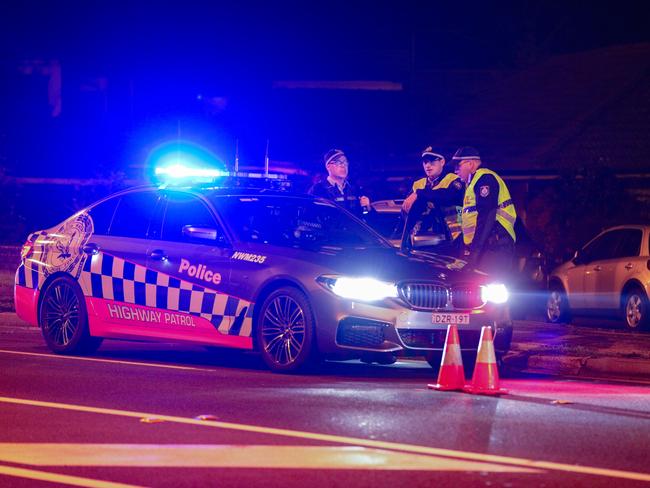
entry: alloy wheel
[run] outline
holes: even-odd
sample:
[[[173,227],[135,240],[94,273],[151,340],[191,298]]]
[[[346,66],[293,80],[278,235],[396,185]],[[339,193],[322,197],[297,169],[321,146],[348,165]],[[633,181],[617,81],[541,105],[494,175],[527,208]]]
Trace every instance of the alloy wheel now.
[[[628,327],[634,329],[638,328],[643,318],[643,308],[642,299],[637,293],[632,293],[627,298],[625,314]]]
[[[64,282],[60,282],[48,290],[46,297],[45,296],[42,312],[43,331],[47,334],[54,344],[63,347],[68,346],[72,340],[81,323],[81,313],[79,299],[70,285]]]
[[[300,353],[305,343],[305,317],[304,312],[299,303],[287,295],[279,295],[272,300],[265,309],[262,322],[262,345],[265,351],[273,360],[276,364],[285,366],[294,362]]]
[[[547,302],[547,316],[549,320],[554,323],[559,322],[562,315],[562,293],[556,290],[552,290],[549,295]]]

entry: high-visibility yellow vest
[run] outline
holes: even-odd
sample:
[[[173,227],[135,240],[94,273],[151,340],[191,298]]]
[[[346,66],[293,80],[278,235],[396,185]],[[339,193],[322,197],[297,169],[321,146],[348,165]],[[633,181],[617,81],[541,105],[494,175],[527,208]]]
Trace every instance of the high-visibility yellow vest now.
[[[462,207],[457,206],[443,208],[444,219],[453,240],[462,233],[461,219]],[[448,188],[455,180],[459,179],[458,175],[453,173],[449,173],[431,189],[435,190]],[[426,188],[427,178],[425,177],[414,182],[412,186],[413,192]]]
[[[516,219],[516,212],[508,189],[505,183],[499,175],[489,169],[479,168],[472,177],[472,179],[465,192],[462,213],[462,224],[463,240],[466,245],[470,245],[474,238],[476,230],[478,212],[476,205],[475,185],[482,175],[489,174],[494,176],[499,185],[498,203],[496,219],[512,237],[516,242],[514,227]]]

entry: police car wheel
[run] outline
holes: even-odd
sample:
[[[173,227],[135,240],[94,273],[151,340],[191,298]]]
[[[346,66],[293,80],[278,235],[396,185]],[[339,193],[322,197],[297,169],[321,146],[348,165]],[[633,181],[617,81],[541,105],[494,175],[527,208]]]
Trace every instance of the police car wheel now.
[[[313,346],[314,340],[313,316],[311,306],[306,296],[300,291],[294,288],[286,287],[274,291],[263,301],[257,320],[256,329],[257,343],[264,361],[270,369],[276,372],[294,372],[305,368],[314,358]]]
[[[39,311],[39,322],[44,339],[49,349],[56,353],[63,354],[77,354],[92,353],[101,345],[102,339],[89,336],[86,307],[84,297],[77,283],[66,275],[54,279],[42,293]]]

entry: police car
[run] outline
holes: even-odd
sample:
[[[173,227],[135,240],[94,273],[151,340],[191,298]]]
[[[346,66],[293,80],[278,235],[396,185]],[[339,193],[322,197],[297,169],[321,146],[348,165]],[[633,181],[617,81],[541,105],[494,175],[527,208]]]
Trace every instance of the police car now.
[[[508,351],[513,333],[507,310],[507,291],[502,284],[490,282],[485,274],[466,268],[464,262],[425,253],[403,253],[361,221],[329,201],[260,185],[243,184],[233,180],[182,187],[139,187],[117,193],[78,212],[56,226],[31,234],[22,249],[22,261],[16,273],[15,303],[18,316],[41,329],[46,344],[53,352],[63,354],[90,354],[98,348],[104,338],[149,341],[172,341],[259,351],[266,364],[274,371],[289,372],[304,368],[318,358],[361,359],[389,362],[396,355],[425,355],[433,366],[438,367],[448,323],[458,324],[462,351],[476,352],[482,325],[494,326],[497,356]]]

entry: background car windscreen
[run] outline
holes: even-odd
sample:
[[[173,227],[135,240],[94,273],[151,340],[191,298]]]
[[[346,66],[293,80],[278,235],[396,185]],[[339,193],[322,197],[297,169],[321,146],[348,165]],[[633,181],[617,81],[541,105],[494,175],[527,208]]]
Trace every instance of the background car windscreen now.
[[[243,241],[306,249],[318,249],[324,247],[344,248],[385,247],[386,245],[378,236],[351,218],[339,208],[333,204],[297,198],[263,197],[221,197],[215,196],[213,200],[218,210],[232,227],[238,238]]]

